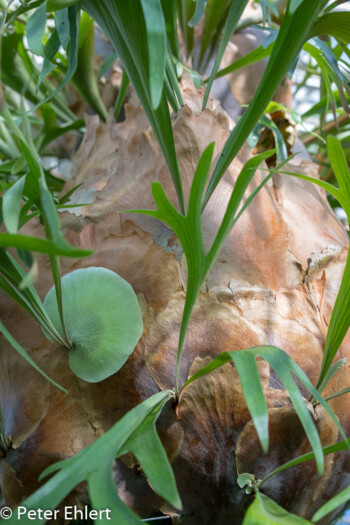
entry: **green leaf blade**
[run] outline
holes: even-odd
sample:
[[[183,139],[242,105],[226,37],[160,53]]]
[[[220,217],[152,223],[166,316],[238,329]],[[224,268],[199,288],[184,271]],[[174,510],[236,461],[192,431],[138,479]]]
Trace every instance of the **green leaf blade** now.
[[[289,355],[279,348],[271,346],[260,346],[240,351],[240,353],[250,354],[255,357],[258,356],[266,360],[275,371],[282,382],[288,393],[309,441],[313,449],[314,456],[316,460],[318,470],[321,476],[324,468],[323,452],[315,424],[308,410],[305,400],[302,396],[300,391],[291,374],[292,372],[323,407],[333,419],[343,437],[346,439],[344,432],[337,418],[326,402],[310,381],[305,373],[291,358]],[[218,356],[210,363],[197,372],[186,381],[182,388],[183,389],[195,380],[216,369],[231,360],[235,361],[237,352],[224,352]],[[253,398],[258,392],[256,385],[252,385],[246,381],[245,384],[244,396],[248,392],[248,400],[251,405]],[[264,435],[260,428],[258,436]],[[262,447],[266,446],[266,442],[262,441]],[[264,410],[263,405],[261,405],[261,410]],[[258,420],[258,424],[262,423]]]
[[[309,35],[310,30],[322,5],[321,0],[302,0],[294,11],[289,2],[279,33],[273,47],[268,64],[253,100],[233,130],[224,147],[223,151],[215,168],[205,195],[204,204],[206,204],[233,159],[237,154],[272,98],[279,85],[288,71]]]
[[[342,505],[346,503],[350,500],[350,487],[348,487],[342,491],[325,504],[314,514],[312,518],[312,522],[316,522],[324,518],[328,514],[332,512]]]
[[[32,52],[40,56],[42,52],[42,39],[45,31],[46,23],[46,0],[40,5],[39,5],[31,16],[30,16],[26,25],[26,30],[29,48],[30,48]]]
[[[108,431],[96,441],[82,450],[74,457],[61,461],[50,466],[42,473],[41,478],[56,472],[45,484],[21,504],[28,510],[47,509],[55,509],[64,498],[80,483],[87,480],[91,500],[98,510],[103,506],[105,508],[111,505],[113,513],[111,517],[113,523],[124,525],[134,524],[138,525],[142,523],[121,501],[117,493],[112,477],[113,460],[117,458],[127,450],[133,451],[133,440],[140,440],[144,431],[150,427],[155,428],[155,423],[163,407],[174,396],[172,391],[161,391],[149,398],[131,410]],[[18,523],[15,509],[12,516],[8,521],[10,525]],[[26,515],[21,517],[21,522],[25,525],[29,525],[33,522]],[[36,519],[36,523],[41,524],[46,520]],[[157,472],[157,465],[152,465],[153,472]],[[168,463],[165,452],[163,458]]]
[[[57,383],[46,374],[35,362],[28,354],[23,348],[12,336],[6,329],[0,320],[0,331],[11,345],[18,353],[21,357],[25,359],[33,368],[50,382],[56,387],[65,393],[68,393],[67,390]]]
[[[205,109],[212,85],[215,79],[225,50],[231,37],[235,30],[243,12],[249,0],[235,0],[231,5],[224,28],[223,34],[217,54],[208,82],[205,93],[203,101],[202,110]],[[197,10],[195,14],[196,16]]]
[[[255,356],[247,352],[239,351],[234,353],[230,353],[231,358],[235,365],[240,378],[243,394],[254,423],[258,436],[260,442],[264,453],[268,453],[269,441],[268,418],[267,403],[263,391],[257,366]]]
[[[4,193],[2,201],[2,205],[3,219],[8,232],[11,234],[17,234],[19,225],[20,212],[21,208],[21,203],[22,195],[26,178],[27,177],[23,176]]]
[[[166,55],[166,34],[164,18],[160,0],[141,0],[141,3],[146,25],[148,53],[149,65],[149,86],[152,104],[152,109],[157,109],[160,103],[163,90],[163,86],[165,73]]]

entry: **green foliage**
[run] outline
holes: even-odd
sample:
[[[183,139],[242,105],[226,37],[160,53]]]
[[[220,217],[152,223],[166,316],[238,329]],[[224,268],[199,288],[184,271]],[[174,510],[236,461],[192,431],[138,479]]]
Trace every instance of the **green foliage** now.
[[[38,55],[42,55],[42,41],[45,30],[46,24],[46,0],[38,7],[30,17],[26,25],[26,30],[29,48],[34,53]]]
[[[21,504],[28,509],[55,509],[64,498],[80,483],[86,480],[93,508],[97,510],[110,509],[113,521],[121,525],[141,525],[142,521],[126,506],[118,495],[112,475],[113,461],[127,452],[132,452],[140,463],[147,478],[156,492],[177,509],[181,509],[181,501],[177,490],[174,476],[165,452],[155,429],[155,423],[163,407],[173,396],[173,391],[163,391],[152,396],[130,411],[98,440],[82,450],[76,456],[56,463],[45,470],[41,475],[41,479],[50,474],[58,472],[38,490]],[[23,524],[28,525],[33,522],[26,516],[20,517]],[[103,525],[107,525],[111,522],[105,516],[99,521]],[[17,523],[16,511],[7,523]],[[45,519],[35,519],[37,524],[45,523]]]
[[[262,493],[258,492],[255,495],[253,503],[251,504],[246,513],[244,518],[243,525],[303,525],[310,524],[310,522],[298,516],[292,514],[288,512],[275,502]]]
[[[321,370],[318,383],[318,387],[322,389],[325,385],[325,379],[334,359],[340,345],[350,325],[350,258],[348,254],[340,289],[333,310],[327,333]],[[328,151],[330,162],[339,185],[339,189],[322,180],[315,179],[306,175],[290,172],[282,172],[308,181],[321,187],[327,191],[338,200],[350,219],[350,176],[346,158],[339,141],[330,134],[327,140]]]
[[[258,483],[259,489],[269,479],[275,475],[287,469],[292,467],[303,463],[307,461],[314,460],[315,456],[314,452],[310,452],[308,453],[293,459],[285,463],[273,471],[268,474],[265,478]],[[326,455],[331,454],[349,449],[350,443],[350,438],[339,442],[329,446],[323,447],[323,454]]]
[[[324,460],[322,448],[315,424],[292,374],[301,382],[330,415],[345,439],[347,438],[336,417],[328,405],[300,367],[281,349],[271,346],[262,346],[234,352],[225,352],[216,357],[213,361],[191,376],[185,383],[182,388],[183,389],[197,379],[232,360],[234,363],[240,378],[244,396],[258,435],[263,451],[267,453],[269,440],[267,404],[263,392],[255,360],[257,356],[262,357],[275,371],[288,393],[311,445],[313,449],[319,474],[323,475],[324,465]]]
[[[167,101],[164,90],[160,98],[159,105],[155,109],[154,104],[157,100],[161,73],[157,74],[157,82],[154,86],[152,79],[152,95],[150,89],[150,66],[149,61],[150,49],[154,49],[153,33],[147,30],[147,25],[144,18],[143,6],[141,0],[133,1],[133,11],[130,17],[130,4],[121,2],[117,3],[111,0],[99,3],[88,0],[82,0],[82,6],[98,23],[110,39],[136,92],[144,109],[167,162],[177,193],[181,210],[184,211],[184,205],[182,185],[175,149],[170,117]],[[161,5],[157,3],[154,8],[159,10]],[[160,21],[157,27],[157,36],[160,28]],[[162,15],[158,12],[157,19],[160,19]],[[157,66],[152,62],[152,68]],[[162,66],[162,61],[158,67]]]
[[[113,374],[119,370],[133,351],[143,331],[143,325],[141,311],[135,294],[130,284],[115,273],[105,268],[97,268],[92,267],[73,271],[62,278],[62,299],[64,306],[64,313],[65,325],[68,337],[72,344],[72,348],[69,352],[69,364],[74,373],[79,377],[89,382],[98,382]],[[60,318],[56,296],[55,286],[48,293],[44,301],[44,308],[60,336],[65,337]]]
[[[233,130],[224,147],[223,151],[211,177],[204,199],[204,205],[206,204],[230,164],[240,149],[262,114],[307,39],[314,24],[317,14],[323,3],[319,0],[300,1],[298,5],[289,2],[281,27],[271,53],[270,59],[262,79],[251,103]]]
[[[244,10],[249,0],[239,0],[232,3],[225,24],[222,37],[212,70],[210,77],[209,77],[207,86],[203,101],[202,109],[204,110],[210,93],[211,88],[218,71],[224,52],[231,37],[234,32]]]
[[[116,119],[117,120],[123,105],[130,83],[128,76],[125,70],[123,68],[121,84],[115,104],[114,111],[114,115]]]
[[[141,0],[141,4],[144,16],[146,26],[148,50],[149,72],[148,78],[149,90],[151,96],[152,108],[157,110],[162,96],[165,72],[166,54],[166,38],[165,25],[163,13],[160,0]]]
[[[222,69],[216,73],[215,78],[219,78],[235,71],[241,68],[245,67],[270,56],[272,49],[274,45],[274,42],[271,42],[265,49],[263,45],[258,47],[244,56],[238,59],[232,64]]]
[[[314,523],[324,518],[328,514],[332,512],[342,505],[350,500],[350,487],[348,487],[342,491],[325,504],[313,515],[312,520]]]
[[[238,209],[247,188],[261,162],[270,156],[275,150],[268,151],[256,156],[248,161],[243,168],[236,182],[223,219],[209,252],[205,254],[203,244],[201,224],[201,218],[202,200],[214,149],[214,143],[211,143],[204,151],[198,163],[192,182],[188,205],[188,213],[184,216],[179,213],[166,196],[164,189],[160,182],[152,182],[152,193],[158,208],[158,211],[148,210],[128,210],[134,213],[145,214],[156,218],[168,224],[176,234],[182,246],[186,257],[188,274],[186,298],[179,338],[176,379],[176,390],[179,388],[178,379],[183,346],[190,318],[202,284],[213,263],[217,257],[224,242],[237,220],[260,189],[269,180],[268,176],[263,182],[249,197],[238,213]]]
[[[76,70],[78,62],[79,36],[80,11],[77,5],[75,4],[68,8],[69,38],[68,59],[68,63],[66,73],[60,84],[42,101],[37,106],[37,107],[41,104],[48,101],[56,95],[68,82],[72,78],[74,73]],[[51,44],[47,47],[45,55],[46,61],[43,66],[44,72],[39,77],[39,81],[52,69],[51,67],[47,68],[47,65],[57,52],[60,41],[57,31],[54,31],[51,36],[48,42]],[[44,70],[45,64],[47,69]]]
[[[94,62],[91,58],[93,57],[95,41],[93,21],[86,13],[82,13],[80,26],[79,43],[76,68],[71,78],[71,82],[83,99],[88,103],[89,107],[99,115],[104,122],[107,118],[107,111],[101,98],[94,69]],[[62,10],[57,13],[62,13],[66,10]]]
[[[322,187],[338,200],[350,218],[350,204],[348,160],[350,153],[350,129],[344,116],[349,109],[348,63],[349,13],[331,11],[336,3],[325,9],[325,0],[289,0],[285,13],[281,15],[271,0],[260,0],[264,26],[274,17],[282,26],[266,28],[273,33],[260,47],[218,72],[219,66],[228,41],[238,25],[247,0],[176,0],[137,0],[129,2],[81,0],[38,0],[21,3],[15,10],[8,3],[1,21],[1,78],[4,90],[0,126],[1,187],[4,191],[1,209],[6,232],[0,232],[0,287],[38,321],[49,338],[68,348],[71,367],[78,376],[87,381],[98,381],[116,372],[128,358],[142,333],[142,319],[137,300],[130,286],[117,275],[105,269],[78,270],[61,279],[58,255],[80,257],[92,253],[69,245],[62,236],[57,210],[66,207],[71,192],[60,198],[51,193],[61,189],[62,183],[43,170],[40,160],[51,141],[69,131],[82,129],[85,123],[71,112],[62,89],[71,84],[102,119],[107,117],[97,82],[118,56],[123,66],[123,78],[113,112],[118,119],[131,81],[165,157],[177,193],[180,212],[169,200],[161,184],[155,181],[151,188],[158,210],[134,210],[165,221],[180,239],[187,260],[188,274],[187,292],[179,337],[176,379],[177,392],[181,355],[191,314],[203,282],[230,231],[257,193],[286,162],[286,148],[279,129],[266,115],[271,98],[287,72],[291,73],[301,48],[315,59],[306,75],[321,74],[322,98],[303,116],[320,115],[320,130],[314,129],[312,139],[326,157],[324,170],[329,174],[334,170],[339,189],[326,181],[295,174]],[[308,389],[315,404],[320,403],[342,429],[319,392],[345,362],[332,362],[350,324],[350,261],[348,257],[339,295],[334,308],[327,335],[321,373],[316,390],[301,369],[280,348],[263,347],[222,354],[190,379],[184,386],[230,360],[234,362],[240,377],[244,395],[264,451],[268,451],[268,411],[255,360],[257,355],[267,360],[280,378],[289,394],[313,449],[310,453],[281,466],[260,482],[247,473],[240,477],[239,485],[257,493],[245,516],[244,524],[285,523],[308,523],[301,518],[289,514],[258,490],[274,474],[308,460],[316,460],[318,471],[322,473],[324,455],[349,447],[348,440],[322,449],[314,423],[292,374]],[[80,482],[87,480],[92,505],[96,509],[111,508],[119,524],[140,523],[139,519],[124,505],[116,492],[111,472],[114,458],[130,450],[136,455],[154,489],[174,507],[181,508],[172,471],[155,430],[155,422],[163,406],[174,394],[167,391],[155,395],[131,411],[101,438],[74,457],[52,466],[44,474],[60,470],[43,487],[23,503],[29,508],[54,508]],[[189,71],[197,88],[204,84],[198,70],[204,71],[217,46],[218,52],[206,88],[204,108],[214,79],[270,56],[267,68],[253,100],[231,133],[207,186],[214,145],[209,145],[202,154],[195,172],[186,211],[168,104],[177,112],[183,104],[178,78],[184,69]],[[203,251],[201,212],[230,164],[259,121],[271,128],[275,136],[277,160],[282,161],[263,181],[241,206],[244,194],[258,166],[275,151],[269,151],[248,160],[238,177],[222,222],[208,254]],[[46,253],[50,259],[54,284],[43,305],[33,286],[34,258],[30,258],[28,274],[6,249],[11,247],[26,251]],[[102,66],[96,79],[93,59],[94,37],[93,23],[90,14],[110,39],[116,51]],[[323,129],[329,109],[340,123],[342,145],[333,137],[328,137],[326,153]],[[34,217],[39,217],[45,228],[45,238],[33,238],[20,233],[21,226]],[[345,502],[350,496],[347,488],[318,511],[312,519],[318,519]],[[0,330],[14,348],[37,370],[45,375],[1,323]],[[181,29],[186,54],[193,64],[182,64],[177,28],[178,22]],[[14,91],[31,103],[31,116],[27,116],[26,105],[10,95]],[[0,444],[7,447],[0,411]],[[31,53],[44,57],[40,73]],[[124,318],[116,305],[128,303],[130,307]],[[337,40],[326,43],[317,36],[330,34]],[[202,25],[202,36],[195,49],[195,33]],[[348,388],[331,397],[349,392]],[[87,12],[80,16],[80,6]],[[25,30],[29,49],[25,45]]]
[[[19,221],[21,206],[21,200],[25,182],[25,176],[23,176],[6,191],[3,196],[2,203],[2,211],[5,224],[7,231],[11,234],[16,234],[18,231]]]

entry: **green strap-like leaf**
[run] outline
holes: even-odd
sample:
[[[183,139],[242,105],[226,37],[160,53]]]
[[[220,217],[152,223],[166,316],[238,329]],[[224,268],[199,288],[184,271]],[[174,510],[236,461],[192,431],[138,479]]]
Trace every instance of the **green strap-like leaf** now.
[[[95,62],[94,56],[95,42],[95,35],[93,21],[86,13],[82,13],[80,24],[79,45],[76,70],[71,78],[72,83],[82,97],[94,112],[95,111],[104,122],[107,118],[107,110],[101,98],[94,68]]]
[[[340,289],[334,306],[327,333],[322,364],[320,375],[318,383],[318,388],[324,388],[327,375],[337,351],[345,336],[350,325],[350,251],[348,254]],[[329,159],[339,185],[339,189],[328,183],[305,175],[291,172],[281,172],[306,180],[323,188],[337,199],[343,207],[350,220],[350,175],[345,154],[340,143],[337,138],[329,135],[327,139],[327,143]]]
[[[139,461],[145,474],[153,489],[167,501],[172,501],[175,508],[181,508],[182,504],[177,491],[173,473],[162,444],[156,430],[155,426],[151,423],[157,415],[157,409],[149,414],[136,433],[129,439],[125,448],[119,453],[122,454],[131,450]]]
[[[55,26],[56,30],[58,34],[61,45],[66,50],[68,46],[70,34],[69,31],[69,27],[68,8],[64,8],[54,12]]]
[[[100,68],[98,72],[97,79],[100,80],[105,74],[113,64],[116,60],[118,58],[118,54],[115,52],[114,52],[110,54],[110,56],[105,59]]]
[[[117,493],[115,483],[109,461],[104,465],[102,464],[100,469],[91,473],[88,477],[88,488],[93,509],[98,511],[108,509],[108,515],[103,511],[102,516],[97,522],[102,525],[110,525],[113,517],[118,516],[118,524],[123,525],[140,525],[140,520],[123,502]]]
[[[232,0],[220,0],[219,2],[216,0],[207,0],[207,1],[203,23],[203,28],[201,31],[200,46],[199,55],[197,59],[196,69],[199,71],[203,70],[208,63],[212,55],[220,37],[224,26],[227,19],[228,13],[233,3]],[[235,0],[235,3],[240,4],[240,0]],[[195,3],[189,0],[190,4],[195,5]],[[194,14],[193,7],[191,17]],[[190,28],[193,32],[193,28]]]
[[[219,78],[225,75],[233,72],[241,68],[245,67],[263,59],[270,56],[274,43],[273,41],[269,46],[265,48],[261,45],[246,55],[238,59],[232,64],[221,70],[216,74],[215,78]]]
[[[113,461],[126,451],[134,452],[134,442],[142,466],[144,461],[148,471],[152,477],[151,484],[158,487],[160,495],[167,498],[168,502],[176,508],[181,507],[174,476],[164,450],[161,457],[162,463],[157,463],[160,458],[158,451],[155,458],[146,445],[144,451],[138,443],[142,443],[143,436],[150,437],[150,428],[155,429],[155,423],[163,407],[173,396],[173,391],[162,391],[149,398],[130,411],[106,433],[96,441],[79,452],[76,456],[56,463],[48,468],[42,473],[41,478],[56,472],[45,484],[21,504],[27,509],[55,509],[64,498],[80,483],[87,480],[90,498],[95,510],[111,508],[110,520],[105,519],[100,522],[106,525],[110,523],[117,523],[121,525],[142,524],[141,520],[127,508],[118,496],[112,476]],[[27,514],[20,518],[24,525],[28,525],[32,523]],[[16,508],[12,516],[7,522],[11,524],[17,523]],[[45,522],[44,518],[35,520],[38,525]]]
[[[97,22],[109,38],[113,45],[144,109],[153,130],[163,152],[171,174],[177,194],[181,211],[185,211],[182,183],[175,151],[174,140],[168,104],[164,91],[163,92],[157,109],[153,108],[148,87],[149,80],[148,51],[145,42],[147,42],[147,35],[143,12],[140,0],[134,0],[131,4],[127,2],[116,2],[109,0],[102,2],[96,2],[92,0],[82,0],[82,8],[88,12]]]
[[[26,27],[26,32],[28,41],[29,49],[34,53],[38,55],[42,55],[42,39],[45,31],[46,23],[46,0],[34,11],[34,12],[29,18]]]
[[[50,240],[18,234],[0,233],[0,246],[4,248],[13,247],[19,249],[41,253],[45,253],[49,255],[59,255],[71,257],[83,257],[91,255],[94,251],[75,248],[71,246],[63,240],[60,242],[54,242]]]
[[[309,34],[318,13],[323,4],[323,0],[302,0],[296,4],[289,3],[266,69],[257,91],[251,103],[235,127],[226,143],[209,183],[204,200],[205,206],[223,175],[254,127],[286,74],[293,63]]]
[[[66,389],[65,389],[49,377],[32,359],[22,347],[12,336],[5,328],[0,320],[0,331],[8,341],[11,345],[21,356],[23,358],[38,372],[43,376],[55,386],[64,392],[68,393]]]
[[[146,25],[149,66],[149,86],[152,104],[152,109],[157,109],[160,103],[163,90],[163,86],[165,74],[166,52],[166,35],[164,18],[160,0],[141,0],[141,3]]]
[[[255,355],[252,360],[250,353],[243,352],[237,352],[234,357],[234,363],[240,378],[243,394],[250,412],[264,453],[268,453],[269,441],[268,419],[267,404],[262,388],[255,357]],[[254,388],[249,387],[253,382]]]
[[[161,0],[165,23],[166,32],[168,44],[172,54],[178,58],[180,53],[179,49],[179,45],[177,25],[177,2],[170,2],[167,0]]]
[[[313,450],[319,474],[323,475],[324,465],[323,453],[317,429],[299,389],[292,375],[293,374],[315,398],[330,415],[345,439],[346,436],[336,416],[299,366],[281,349],[273,346],[262,346],[234,352],[224,352],[218,356],[210,363],[197,372],[186,381],[181,390],[197,379],[223,365],[231,360],[235,363],[242,384],[243,392],[263,449],[266,449],[266,429],[267,407],[260,399],[258,411],[256,407],[257,401],[262,392],[261,387],[256,381],[248,381],[245,375],[245,371],[240,354],[245,354],[244,360],[245,364],[259,356],[266,360],[275,371],[289,395]],[[251,371],[254,367],[249,364]]]
[[[342,505],[346,503],[350,500],[350,487],[348,487],[342,491],[325,504],[313,515],[312,520],[314,523],[324,518],[328,514],[332,512]]]
[[[3,194],[2,205],[3,219],[8,232],[15,235],[18,231],[22,195],[25,182],[25,176],[23,176],[12,186]]]
[[[32,111],[36,110],[42,104],[47,102],[53,98],[67,83],[72,77],[76,69],[77,65],[77,60],[79,44],[79,30],[80,10],[75,3],[68,8],[69,32],[70,36],[70,40],[68,56],[68,64],[66,74],[64,78],[57,88],[53,91],[32,109]],[[56,32],[57,36],[57,40],[59,41],[57,30]]]
[[[287,469],[305,462],[310,461],[315,459],[315,455],[313,452],[309,452],[309,453],[302,455],[287,462],[271,472],[259,483],[259,487],[266,483],[266,481],[275,475]],[[327,455],[342,451],[349,449],[350,445],[350,438],[342,441],[335,444],[323,447],[323,454]]]
[[[350,12],[346,11],[335,11],[324,15],[317,20],[315,25],[312,30],[311,35],[312,36],[322,35],[326,34],[334,36],[336,38],[340,38],[346,42],[350,42]]]
[[[259,121],[271,130],[274,136],[275,143],[276,147],[276,157],[278,161],[282,161],[286,160],[288,156],[287,147],[282,133],[279,128],[273,120],[266,115],[263,115]]]
[[[223,35],[220,44],[214,64],[209,78],[204,97],[202,106],[202,110],[205,109],[212,85],[215,79],[225,50],[232,35],[235,30],[243,12],[249,0],[235,0],[232,4],[229,11],[227,19],[225,23]]]
[[[120,86],[117,98],[115,103],[114,112],[115,119],[117,120],[121,110],[128,90],[130,83],[128,76],[124,68],[122,71],[122,77]]]
[[[257,193],[269,179],[268,176],[247,200],[240,212],[236,214],[244,194],[260,163],[272,154],[274,150],[268,151],[254,157],[246,163],[236,182],[221,225],[209,253],[205,254],[203,244],[201,222],[201,204],[214,150],[214,143],[211,143],[203,152],[198,163],[192,182],[188,206],[188,212],[186,216],[181,215],[169,201],[160,182],[152,182],[152,193],[157,205],[158,210],[127,210],[136,213],[141,213],[155,217],[165,222],[173,229],[180,241],[186,257],[188,272],[187,291],[179,338],[176,373],[176,389],[178,390],[179,372],[183,346],[190,318],[202,284],[229,233],[236,221]]]
[[[204,14],[205,9],[207,1],[208,0],[197,0],[195,10],[195,12],[191,19],[188,22],[188,26],[192,28],[193,27],[198,23]]]

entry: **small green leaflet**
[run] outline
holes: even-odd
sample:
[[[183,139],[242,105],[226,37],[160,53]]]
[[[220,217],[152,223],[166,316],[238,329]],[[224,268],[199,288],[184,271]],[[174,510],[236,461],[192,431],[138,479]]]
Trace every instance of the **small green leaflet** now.
[[[142,521],[125,505],[118,495],[112,475],[112,471],[114,460],[127,452],[131,452],[135,454],[143,469],[145,474],[154,490],[174,507],[178,509],[182,508],[181,501],[176,486],[175,478],[164,449],[155,429],[155,423],[163,407],[174,395],[172,391],[162,391],[149,398],[130,411],[99,439],[79,452],[76,456],[56,463],[45,470],[41,475],[41,479],[50,474],[56,473],[44,485],[21,504],[28,510],[33,509],[55,509],[64,498],[81,482],[87,481],[90,498],[94,510],[111,509],[112,522],[121,525],[141,525]],[[26,515],[20,520],[25,525],[31,525],[32,521]],[[7,523],[12,524],[18,523],[15,511]],[[99,525],[110,525],[111,521],[104,517],[99,521]],[[45,519],[36,519],[36,525],[44,523]]]
[[[298,516],[288,512],[267,496],[259,492],[256,492],[253,503],[251,504],[246,513],[244,518],[243,525],[305,525],[310,524],[310,522]]]

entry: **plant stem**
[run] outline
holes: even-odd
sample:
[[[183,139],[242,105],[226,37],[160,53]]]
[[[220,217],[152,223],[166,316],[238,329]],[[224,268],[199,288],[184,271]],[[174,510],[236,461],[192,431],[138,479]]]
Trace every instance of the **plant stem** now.
[[[60,269],[60,265],[58,256],[50,256],[50,261],[55,284],[55,288],[58,308],[60,320],[62,327],[64,339],[66,343],[67,348],[72,348],[73,344],[70,339],[67,331],[64,319],[63,310],[62,289],[61,282]]]
[[[328,402],[330,400],[345,394],[350,393],[350,388],[346,388],[332,395],[325,398],[323,399]],[[317,402],[315,402],[314,407],[316,407],[319,403]]]

